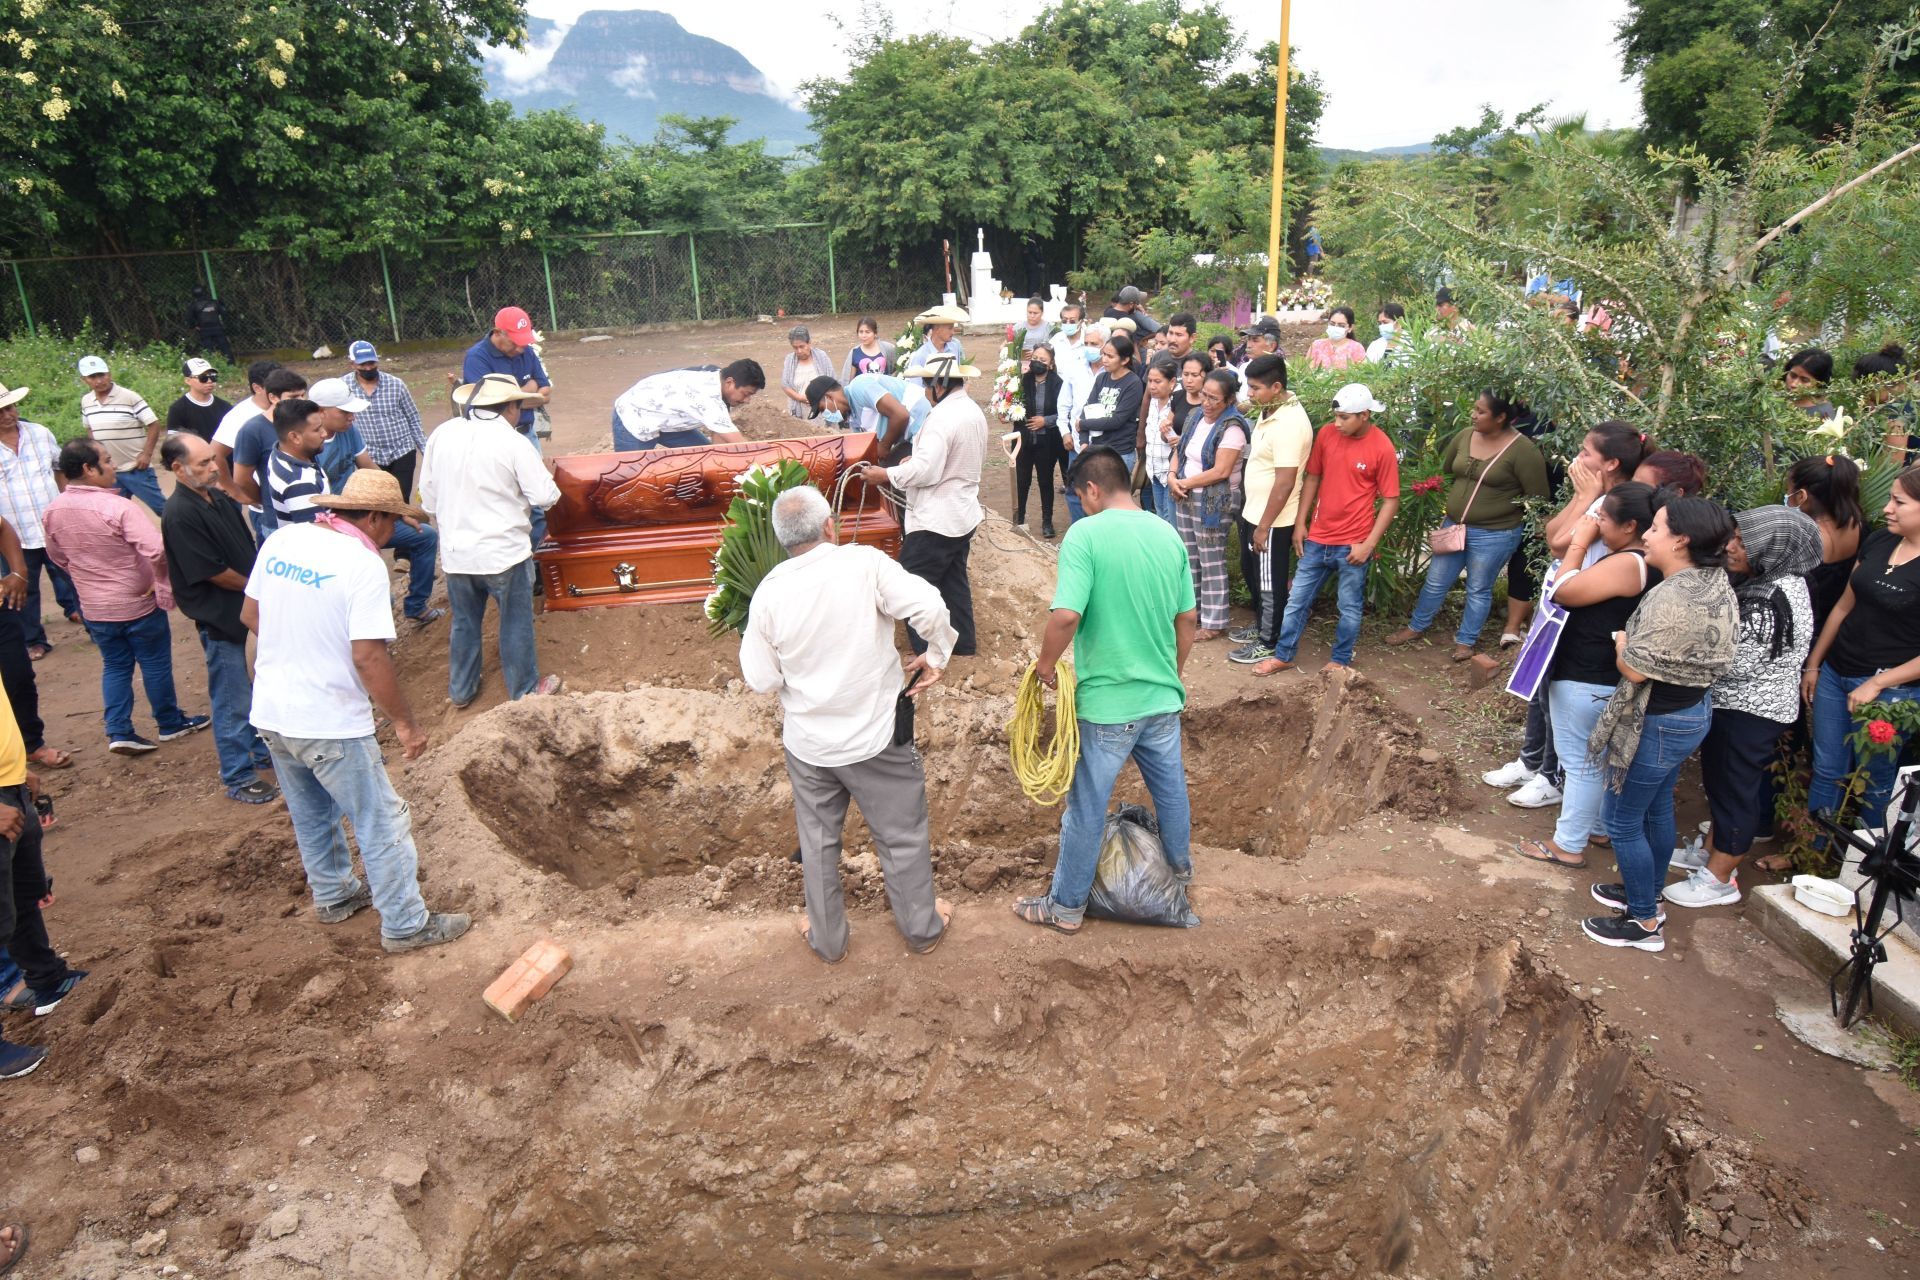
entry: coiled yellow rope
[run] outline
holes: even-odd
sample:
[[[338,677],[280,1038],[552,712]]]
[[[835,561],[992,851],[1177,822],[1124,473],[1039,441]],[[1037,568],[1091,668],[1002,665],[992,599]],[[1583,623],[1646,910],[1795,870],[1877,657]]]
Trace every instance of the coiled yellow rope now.
[[[1057,805],[1069,792],[1078,759],[1078,734],[1075,710],[1075,675],[1072,667],[1063,660],[1057,664],[1057,685],[1054,737],[1043,751],[1040,745],[1040,734],[1047,717],[1036,664],[1029,666],[1018,689],[1013,717],[1007,725],[1013,770],[1026,796],[1045,806]]]

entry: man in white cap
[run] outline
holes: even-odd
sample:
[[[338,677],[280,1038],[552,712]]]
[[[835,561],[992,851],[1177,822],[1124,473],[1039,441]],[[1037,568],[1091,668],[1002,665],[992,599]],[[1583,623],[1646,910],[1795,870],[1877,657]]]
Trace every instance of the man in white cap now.
[[[369,698],[390,719],[405,759],[416,759],[428,746],[396,674],[387,644],[395,638],[386,565],[377,554],[401,519],[425,514],[402,500],[396,480],[378,469],[359,469],[339,494],[318,494],[314,521],[282,525],[262,544],[246,586],[240,620],[258,636],[251,718],[270,752],[296,837],[318,920],[338,924],[370,905],[380,916],[383,949],[406,952],[455,940],[470,928],[468,914],[430,912],[421,896],[409,808],[395,792],[385,770]],[[355,877],[341,819],[350,819],[367,881]]]
[[[404,495],[411,499],[419,451],[425,448],[425,436],[420,412],[404,380],[380,369],[380,356],[373,343],[361,340],[352,343],[347,354],[352,368],[352,387],[369,405],[354,421],[368,448],[372,464],[395,476]]]
[[[1362,621],[1368,564],[1400,505],[1398,462],[1393,440],[1373,422],[1373,414],[1385,410],[1365,385],[1355,383],[1342,386],[1334,398],[1334,422],[1320,428],[1305,467],[1294,535],[1296,567],[1274,655],[1252,666],[1256,676],[1291,670],[1314,602],[1326,578],[1338,576],[1339,621],[1331,657],[1324,671],[1350,668]]]
[[[452,619],[449,643],[449,697],[456,707],[465,707],[477,697],[482,679],[481,634],[487,602],[492,598],[499,610],[499,657],[508,699],[559,692],[560,676],[539,674],[532,613],[535,570],[529,537],[532,511],[543,511],[559,500],[560,492],[548,469],[511,424],[523,409],[542,400],[506,374],[495,374],[454,389],[453,404],[462,415],[438,426],[429,436],[421,473],[421,500],[438,524]]]
[[[367,413],[370,401],[355,393],[354,385],[341,378],[323,378],[312,384],[307,397],[322,409],[318,417],[327,438],[315,461],[327,478],[328,491],[339,492],[355,469],[375,467],[375,461],[360,431],[361,419]],[[396,560],[406,560],[410,566],[409,587],[403,606],[407,618],[422,626],[444,617],[445,611],[429,604],[435,577],[438,538],[432,526],[404,520],[396,528],[389,544]]]
[[[211,441],[220,424],[232,406],[215,392],[220,379],[211,364],[203,358],[193,357],[184,362],[183,369],[183,394],[170,405],[166,417],[166,428],[169,433],[185,433],[195,435],[204,441]]]
[[[981,408],[966,391],[964,379],[980,376],[977,369],[946,353],[937,353],[902,376],[920,381],[932,406],[915,438],[914,453],[903,462],[882,470],[886,481],[904,493],[907,510],[899,563],[938,588],[958,637],[951,652],[962,657],[977,652],[968,567],[971,537],[983,517],[977,495],[988,446],[988,426]],[[909,626],[909,641],[916,655],[927,652],[927,640]]]
[[[23,420],[19,406],[31,389],[0,387],[0,516],[16,531],[25,555],[26,593],[19,620],[29,656],[37,662],[53,648],[41,619],[41,569],[51,578],[57,603],[70,622],[81,623],[79,599],[70,577],[47,556],[44,515],[59,493],[58,468],[59,445],[50,429],[39,423]]]
[[[79,409],[82,429],[105,447],[114,465],[115,486],[123,495],[143,502],[158,516],[165,502],[151,466],[165,425],[140,395],[115,383],[105,360],[96,355],[87,355],[78,361],[78,373],[89,389],[81,398]]]

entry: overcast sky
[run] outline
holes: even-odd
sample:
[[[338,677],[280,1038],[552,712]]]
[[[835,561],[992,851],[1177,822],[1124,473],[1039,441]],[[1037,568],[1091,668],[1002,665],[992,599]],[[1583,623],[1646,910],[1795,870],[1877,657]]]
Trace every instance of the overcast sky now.
[[[1637,87],[1622,79],[1614,34],[1627,0],[1542,3],[1537,0],[1360,0],[1318,4],[1305,0],[1292,6],[1292,41],[1305,67],[1319,73],[1331,99],[1318,134],[1322,146],[1362,149],[1425,142],[1438,133],[1478,118],[1480,104],[1489,103],[1510,115],[1544,100],[1555,117],[1585,112],[1592,127],[1633,125],[1639,120]],[[844,64],[841,35],[818,16],[832,13],[852,23],[860,12],[859,0],[633,0],[530,0],[531,13],[564,22],[592,9],[653,9],[671,13],[686,29],[734,45],[783,91]],[[997,0],[921,0],[897,7],[896,30],[939,29],[985,41],[1014,34],[1038,7]],[[1251,47],[1278,37],[1278,0],[1223,0]]]

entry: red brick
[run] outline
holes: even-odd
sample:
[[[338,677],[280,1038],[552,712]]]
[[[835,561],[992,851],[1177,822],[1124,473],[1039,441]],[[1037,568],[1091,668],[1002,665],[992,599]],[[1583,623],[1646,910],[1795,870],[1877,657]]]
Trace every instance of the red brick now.
[[[1501,670],[1501,663],[1497,658],[1486,654],[1477,654],[1470,660],[1469,681],[1470,689],[1480,689],[1493,682]]]
[[[526,1006],[545,995],[571,968],[571,956],[567,950],[551,940],[543,939],[530,947],[486,989],[483,998],[488,1005],[510,1021],[515,1021]]]

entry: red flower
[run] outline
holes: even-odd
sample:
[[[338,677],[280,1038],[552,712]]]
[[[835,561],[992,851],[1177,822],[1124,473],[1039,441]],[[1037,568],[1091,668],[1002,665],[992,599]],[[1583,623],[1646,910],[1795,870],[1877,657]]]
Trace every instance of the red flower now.
[[[1411,491],[1415,494],[1425,494],[1433,492],[1441,488],[1443,484],[1442,478],[1436,476],[1414,482],[1411,486]]]
[[[1015,327],[1012,323],[1008,323],[1006,330],[1006,340],[1010,342],[1015,338]]]
[[[1896,729],[1890,722],[1884,719],[1876,719],[1869,722],[1867,729],[1867,735],[1873,743],[1884,746],[1893,742],[1896,736]]]

